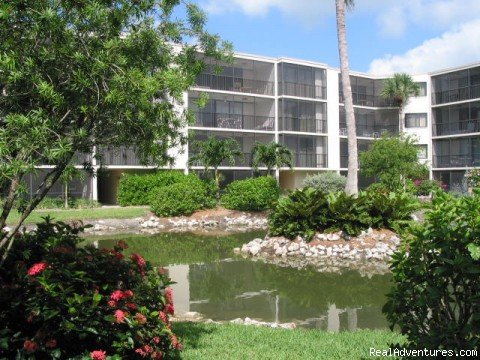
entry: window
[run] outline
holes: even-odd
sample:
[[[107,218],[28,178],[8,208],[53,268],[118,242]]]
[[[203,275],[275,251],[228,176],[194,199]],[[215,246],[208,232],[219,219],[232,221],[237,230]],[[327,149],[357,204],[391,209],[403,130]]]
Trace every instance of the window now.
[[[419,87],[419,97],[422,96],[427,96],[427,83],[425,82],[416,82],[416,83]]]
[[[422,145],[417,145],[418,149],[418,159],[419,159],[423,160],[428,158],[428,146],[425,144],[420,144]]]
[[[411,113],[409,114],[405,114],[405,126],[406,128],[419,127],[426,127],[427,125],[427,114],[425,113]]]

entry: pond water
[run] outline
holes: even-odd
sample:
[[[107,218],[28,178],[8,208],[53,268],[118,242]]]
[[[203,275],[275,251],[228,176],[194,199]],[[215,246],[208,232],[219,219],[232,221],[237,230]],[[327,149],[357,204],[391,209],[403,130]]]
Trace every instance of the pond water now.
[[[391,275],[362,276],[356,270],[349,270],[338,273],[321,273],[312,269],[299,270],[245,259],[233,253],[233,249],[257,237],[263,237],[265,232],[255,232],[230,234],[214,233],[163,233],[151,236],[128,235],[94,239],[100,247],[111,248],[120,239],[125,240],[129,246],[127,253],[136,252],[141,254],[154,265],[166,266],[174,284],[174,299],[177,315],[191,311],[200,312],[204,317],[219,321],[227,321],[232,319],[249,317],[257,320],[271,322],[294,322],[299,326],[334,331],[365,329],[380,329],[389,327],[381,311],[390,283]]]

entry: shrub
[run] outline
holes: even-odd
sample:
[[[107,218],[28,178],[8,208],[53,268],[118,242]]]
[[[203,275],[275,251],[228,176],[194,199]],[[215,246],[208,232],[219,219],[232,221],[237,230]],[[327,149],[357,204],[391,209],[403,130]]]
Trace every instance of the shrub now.
[[[227,186],[221,198],[221,201],[226,208],[231,209],[245,211],[261,211],[271,208],[276,201],[277,201],[280,194],[280,189],[275,178],[267,176],[234,181]]]
[[[109,359],[143,359],[146,354],[152,359],[171,358],[177,354],[181,346],[170,328],[169,315],[173,313],[171,289],[167,288],[172,281],[161,272],[154,270],[139,254],[134,254],[127,260],[122,253],[127,244],[120,242],[111,250],[99,250],[92,246],[78,247],[78,233],[82,230],[62,223],[53,224],[47,219],[35,232],[18,236],[4,265],[0,270],[0,349],[0,357],[11,359],[81,359],[102,358],[107,355]]]
[[[303,187],[312,187],[327,193],[331,192],[335,192],[344,190],[347,181],[346,177],[338,174],[334,172],[323,172],[321,173],[306,177],[303,182]]]
[[[480,192],[471,197],[454,198],[445,193],[437,193],[432,202],[432,209],[425,215],[425,223],[410,227],[411,236],[406,247],[394,253],[392,267],[394,286],[388,296],[388,301],[383,310],[392,326],[398,325],[403,334],[407,336],[411,346],[417,348],[458,350],[478,348],[480,339],[480,259],[480,229],[479,225],[480,203]]]
[[[368,212],[368,206],[365,201],[364,197],[349,195],[344,192],[329,193],[327,197],[328,203],[328,213],[327,230],[331,231],[334,230],[340,230],[351,236],[356,236],[363,230],[368,228],[371,224],[371,219]]]
[[[216,188],[209,183],[206,183],[196,177],[188,177],[181,182],[159,188],[151,198],[151,211],[158,216],[170,216],[189,215],[198,210],[206,208],[212,208],[215,204],[215,198],[212,192]]]
[[[158,190],[159,188],[183,181],[189,177],[197,177],[194,174],[186,175],[178,171],[169,170],[167,171],[160,171],[150,174],[123,174],[120,180],[117,195],[117,201],[121,206],[142,205],[150,205],[150,196]]]
[[[413,186],[414,193],[415,195],[420,196],[426,196],[430,195],[430,194],[443,189],[441,183],[435,180],[423,179],[425,180],[416,180],[413,182],[414,188]]]
[[[79,198],[69,198],[68,200],[69,208],[77,209],[94,208],[101,206],[99,202],[94,200]],[[37,209],[59,209],[64,208],[64,199],[61,197],[53,197],[47,196],[38,204]]]

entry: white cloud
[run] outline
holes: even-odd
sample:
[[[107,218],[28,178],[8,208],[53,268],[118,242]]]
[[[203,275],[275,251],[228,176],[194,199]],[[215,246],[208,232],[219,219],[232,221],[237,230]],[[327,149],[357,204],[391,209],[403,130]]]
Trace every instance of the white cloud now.
[[[412,74],[422,73],[460,65],[480,60],[480,19],[468,22],[435,38],[427,40],[417,47],[414,48],[401,55],[387,55],[382,58],[373,60],[370,65],[369,72],[379,74],[391,74],[397,72],[406,72]]]

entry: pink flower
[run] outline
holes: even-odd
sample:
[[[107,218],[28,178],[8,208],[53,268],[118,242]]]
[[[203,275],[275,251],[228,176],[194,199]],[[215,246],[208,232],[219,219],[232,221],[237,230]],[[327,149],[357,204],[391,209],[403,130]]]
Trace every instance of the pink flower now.
[[[161,311],[160,310],[159,317],[165,324],[168,324],[169,321],[168,316],[165,312]]]
[[[108,303],[109,306],[111,307],[115,307],[117,306],[117,302],[113,300],[109,300]]]
[[[154,337],[152,340],[155,344],[159,344],[160,343],[160,339],[157,335],[157,337]]]
[[[142,325],[146,323],[147,322],[147,318],[142,314],[140,313],[136,313],[135,317],[134,318],[137,322],[138,324]]]
[[[144,268],[146,266],[146,262],[143,257],[138,254],[135,253],[131,255],[131,259],[134,261],[135,261],[139,268]]]
[[[124,294],[125,298],[133,297],[134,295],[133,291],[129,290],[125,290],[127,291],[124,291],[123,296]]]
[[[91,359],[96,360],[105,360],[106,358],[106,352],[101,350],[94,350],[96,351],[92,351],[90,354]]]
[[[135,351],[135,353],[139,354],[140,356],[145,357],[148,355],[147,352],[146,352],[141,348],[137,348]]]
[[[45,262],[41,262],[33,265],[28,271],[28,275],[33,276],[35,276],[41,273],[47,268],[48,264]]]
[[[35,352],[38,348],[38,344],[35,342],[30,340],[26,340],[23,346],[25,350],[29,353],[31,353]]]
[[[126,304],[127,305],[125,306],[131,310],[136,310],[137,308],[136,304],[131,302],[130,302]]]
[[[158,267],[158,273],[161,275],[165,275],[167,271],[166,270],[164,267],[160,267],[159,269]]]
[[[177,337],[173,334],[171,334],[171,336],[172,346],[178,350],[182,350],[182,344],[178,341]]]
[[[123,291],[119,290],[115,290],[110,296],[111,300],[118,301],[124,299],[125,295],[124,295]]]
[[[173,304],[166,304],[165,308],[165,312],[168,314],[173,315],[174,313],[174,308]]]
[[[152,355],[152,359],[157,360],[162,360],[163,358],[163,353],[161,352],[153,352]]]
[[[51,339],[47,341],[45,345],[48,348],[55,348],[57,346],[57,342],[56,339]]]
[[[173,304],[173,289],[169,287],[168,286],[165,290],[165,296],[167,304]]]
[[[125,319],[126,315],[124,311],[117,309],[114,314],[117,323],[123,323]]]

